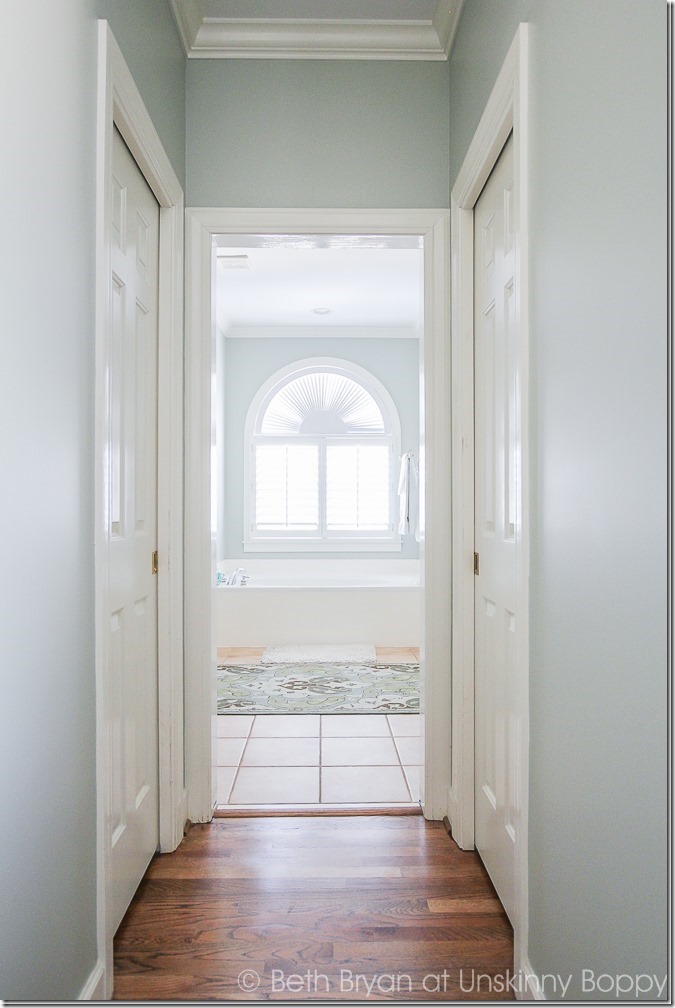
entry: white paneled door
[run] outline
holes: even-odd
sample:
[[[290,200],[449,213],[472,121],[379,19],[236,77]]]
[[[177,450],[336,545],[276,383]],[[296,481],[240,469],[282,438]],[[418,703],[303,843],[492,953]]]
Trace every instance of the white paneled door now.
[[[513,140],[509,139],[474,208],[475,545],[475,843],[512,923],[515,915],[516,836],[518,827],[516,691],[516,546],[519,519],[516,513],[518,471],[517,442],[517,333],[515,325],[515,227]]]
[[[112,849],[112,928],[118,926],[158,845],[157,584],[155,554],[157,538],[157,388],[159,205],[118,132],[114,130],[111,256],[112,339],[109,380],[111,443],[109,464],[110,610],[109,755],[111,803],[108,812],[109,841]]]

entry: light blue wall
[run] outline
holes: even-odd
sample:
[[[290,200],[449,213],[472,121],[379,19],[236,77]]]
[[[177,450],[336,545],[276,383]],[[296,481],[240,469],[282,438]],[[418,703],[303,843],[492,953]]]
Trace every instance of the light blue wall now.
[[[419,341],[415,339],[383,338],[302,338],[264,338],[224,339],[225,401],[225,473],[225,490],[221,497],[224,506],[220,510],[219,559],[244,557],[243,546],[244,425],[250,404],[262,385],[276,372],[292,362],[311,357],[337,357],[359,365],[374,375],[388,390],[399,412],[402,450],[419,450]],[[419,557],[419,547],[412,536],[403,536],[403,550],[393,553],[339,553],[340,557],[412,559]],[[328,555],[324,553],[280,554],[255,553],[256,560],[281,555],[285,558],[299,557],[309,559]]]
[[[92,0],[98,17],[107,19],[119,45],[181,185],[185,189],[186,112],[185,53],[167,0]]]
[[[446,62],[393,62],[301,60],[190,60],[187,69],[187,203],[192,206],[295,207],[447,207],[449,197],[448,154],[448,67]]]
[[[451,178],[453,182],[520,20],[532,25],[531,135],[531,434],[532,488],[530,802],[530,959],[535,973],[573,973],[568,998],[594,998],[580,986],[584,967],[599,973],[666,973],[666,3],[654,0],[467,0],[450,63]]]
[[[2,29],[6,42],[0,67],[3,142],[7,151],[0,194],[5,259],[2,303],[0,389],[1,468],[5,490],[0,499],[2,527],[0,605],[2,628],[0,774],[0,998],[70,1002],[77,998],[96,964],[94,660],[94,275],[97,15],[109,13],[123,51],[130,47],[142,92],[154,112],[178,175],[185,174],[180,141],[183,102],[176,36],[166,0],[123,3],[119,0],[34,0],[29,10],[23,0],[2,0]],[[158,115],[162,92],[176,102],[175,114],[168,106]],[[155,36],[172,54],[152,56]]]

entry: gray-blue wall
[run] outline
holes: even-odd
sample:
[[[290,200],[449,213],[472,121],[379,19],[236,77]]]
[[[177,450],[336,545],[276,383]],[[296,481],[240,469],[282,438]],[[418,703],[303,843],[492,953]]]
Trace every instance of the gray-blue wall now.
[[[666,3],[657,0],[467,0],[450,62],[450,180],[454,181],[519,21],[531,23],[531,436],[532,488],[530,800],[530,960],[535,973],[574,973],[568,997],[598,997],[582,987],[582,968],[601,973],[666,973]]]
[[[395,62],[300,60],[190,60],[187,69],[187,205],[195,206],[292,207],[447,207],[449,198],[448,151],[448,67],[446,62]]]
[[[57,0],[35,0],[28,10],[23,0],[2,0],[2,31],[6,42],[0,67],[0,101],[4,157],[0,213],[3,224],[2,363],[0,370],[0,461],[4,490],[0,500],[2,526],[0,606],[2,629],[0,776],[0,998],[74,1001],[96,964],[94,608],[93,585],[95,190],[97,16],[108,16],[180,178],[184,176],[184,61],[167,0]],[[155,55],[153,38],[163,50]]]
[[[97,17],[107,19],[118,43],[180,183],[185,189],[186,114],[185,55],[168,0],[92,0]]]
[[[312,357],[335,357],[347,360],[366,369],[384,385],[396,405],[401,423],[401,451],[419,450],[419,340],[400,338],[239,338],[222,338],[224,345],[224,437],[221,454],[225,465],[219,512],[219,559],[243,558],[244,429],[247,413],[253,399],[263,384],[277,371],[293,362]],[[405,535],[402,539],[402,551],[393,553],[340,553],[338,557],[411,559],[419,557],[419,547],[413,536]],[[308,559],[326,557],[325,552],[295,554],[284,552],[283,557]],[[255,553],[256,560],[281,554]]]

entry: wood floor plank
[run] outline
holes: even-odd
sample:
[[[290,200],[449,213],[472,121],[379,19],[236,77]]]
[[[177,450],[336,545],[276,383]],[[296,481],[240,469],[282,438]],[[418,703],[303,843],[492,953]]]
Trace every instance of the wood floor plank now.
[[[269,860],[263,865],[256,865],[254,859],[247,859],[246,863],[235,865],[220,862],[220,859],[183,859],[171,862],[158,858],[148,871],[151,878],[184,879],[305,879],[314,880],[337,879],[368,879],[401,878],[403,873],[401,867],[384,865],[373,866],[347,865],[290,865],[279,859]]]
[[[477,855],[459,850],[440,823],[428,823],[419,817],[353,817],[230,819],[193,827],[176,853],[156,856],[115,938],[115,998],[123,1000],[258,1000],[301,1001],[510,1000],[513,996],[499,982],[513,967],[512,929]],[[476,974],[483,978],[479,986],[470,986]]]

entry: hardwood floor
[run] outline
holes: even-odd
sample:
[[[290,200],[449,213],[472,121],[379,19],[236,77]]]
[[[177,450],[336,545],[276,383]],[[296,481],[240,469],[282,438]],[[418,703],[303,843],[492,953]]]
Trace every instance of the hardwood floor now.
[[[178,851],[155,857],[119,929],[115,941],[115,998],[119,1000],[513,1000],[504,983],[512,973],[513,943],[510,925],[477,854],[457,849],[441,823],[428,823],[420,816],[288,817],[221,820],[192,827]]]

